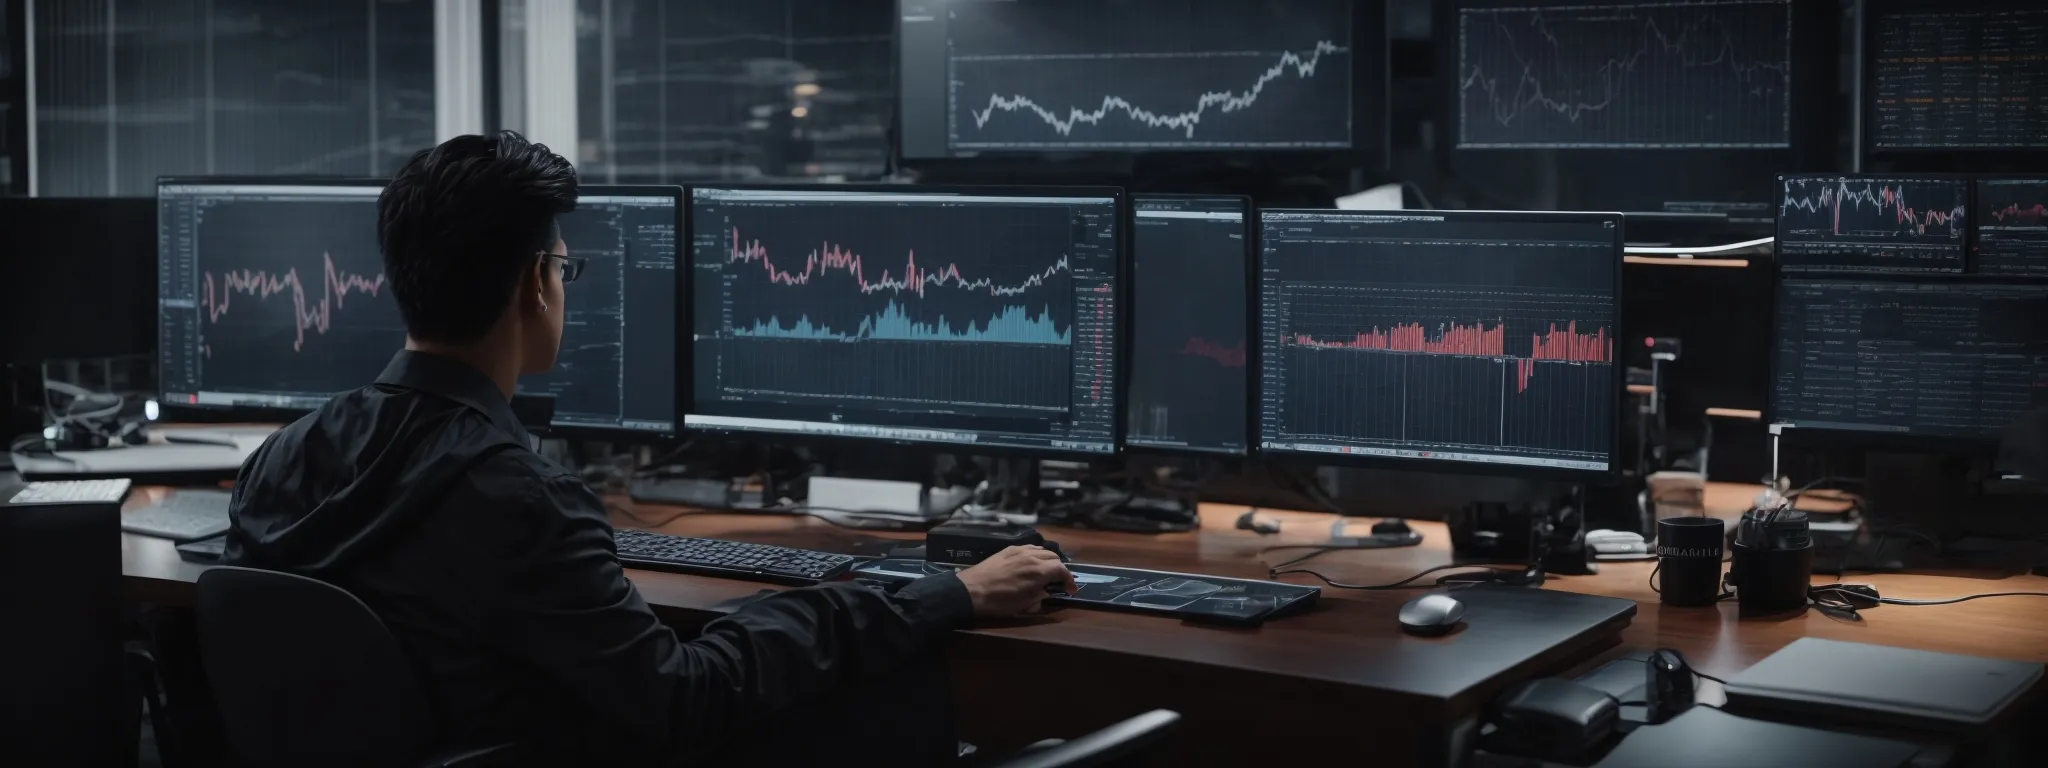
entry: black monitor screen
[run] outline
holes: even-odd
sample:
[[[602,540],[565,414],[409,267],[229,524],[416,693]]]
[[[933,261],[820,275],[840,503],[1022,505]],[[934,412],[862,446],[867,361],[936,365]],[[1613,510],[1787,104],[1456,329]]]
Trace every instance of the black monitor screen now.
[[[1929,280],[1787,279],[1779,283],[1771,416],[1774,423],[1809,429],[1889,432],[1903,435],[1995,439],[1999,431],[2025,413],[2048,404],[2048,286]]]
[[[1126,442],[1131,446],[1242,454],[1248,446],[1247,275],[1246,200],[1239,198],[1155,197],[1139,195],[1133,198],[1132,267],[1132,348]]]
[[[1915,273],[1959,273],[1965,271],[1969,181],[1958,178],[1815,175],[1781,177],[1777,214],[1776,254],[1781,269],[1792,271]]]
[[[901,190],[696,188],[691,191],[692,343],[694,402],[684,424],[697,429],[1033,449],[1058,453],[1107,454],[1116,448],[1120,202],[1116,190],[953,190],[923,186]]]
[[[1870,146],[1878,151],[1947,150],[2048,150],[2048,54],[2048,9],[2035,0],[1996,2],[1894,2],[1872,7],[1868,93]]]
[[[1604,474],[1615,466],[1620,379],[1613,361],[1619,307],[1620,216],[1611,214],[1414,213],[1385,215],[1309,211],[1263,211],[1260,244],[1259,355],[1263,381],[1259,416],[1261,448],[1268,451],[1504,465]]]
[[[164,403],[217,409],[238,406],[299,410],[316,408],[335,393],[371,383],[404,343],[405,330],[383,270],[377,238],[377,202],[382,184],[241,184],[167,181],[158,187],[159,377]]]
[[[1985,179],[1977,182],[1975,263],[1977,272],[1988,274],[2048,276],[2048,178],[2028,179]]]
[[[548,374],[522,379],[520,391],[555,396],[553,426],[669,433],[675,430],[678,283],[677,256],[680,187],[582,187],[575,210],[558,220],[567,254],[588,260],[576,282],[565,286],[566,316],[556,365]]]
[[[1354,12],[1384,13],[1377,3],[1323,0],[901,0],[902,143],[905,157],[946,157],[994,151],[1343,150],[1354,144],[1354,101],[1380,92],[1354,88],[1354,72],[1363,56],[1385,54],[1381,40],[1354,40]]]

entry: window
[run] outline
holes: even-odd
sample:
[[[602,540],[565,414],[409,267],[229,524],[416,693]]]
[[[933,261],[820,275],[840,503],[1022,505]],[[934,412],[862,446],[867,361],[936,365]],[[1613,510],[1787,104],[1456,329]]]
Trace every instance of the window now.
[[[34,41],[36,193],[43,196],[150,196],[161,175],[223,174],[385,176],[417,148],[435,143],[434,2],[421,0],[30,0]]]
[[[874,178],[886,172],[890,150],[889,128],[893,113],[893,0],[578,0],[577,46],[579,165],[584,177],[612,183],[675,183],[712,179],[783,178]]]

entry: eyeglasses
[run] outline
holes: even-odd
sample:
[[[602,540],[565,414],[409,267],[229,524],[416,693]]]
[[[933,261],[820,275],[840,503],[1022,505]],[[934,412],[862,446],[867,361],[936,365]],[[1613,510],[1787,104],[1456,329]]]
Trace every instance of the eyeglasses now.
[[[539,252],[539,257],[557,259],[562,261],[561,274],[561,280],[565,284],[574,282],[580,275],[588,260],[583,257],[575,257],[547,252]]]

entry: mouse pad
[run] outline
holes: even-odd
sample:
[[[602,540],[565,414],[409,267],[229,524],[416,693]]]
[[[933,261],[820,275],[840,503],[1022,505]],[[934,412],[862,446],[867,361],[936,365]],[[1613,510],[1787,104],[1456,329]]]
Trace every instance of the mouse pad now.
[[[1168,614],[1191,620],[1219,621],[1238,624],[1256,623],[1288,610],[1306,608],[1321,594],[1319,588],[1273,582],[1079,564],[1068,564],[1080,590],[1077,595],[1051,597],[1057,603]],[[899,583],[950,570],[947,566],[933,565],[917,559],[893,558],[869,562],[853,569],[857,576]]]

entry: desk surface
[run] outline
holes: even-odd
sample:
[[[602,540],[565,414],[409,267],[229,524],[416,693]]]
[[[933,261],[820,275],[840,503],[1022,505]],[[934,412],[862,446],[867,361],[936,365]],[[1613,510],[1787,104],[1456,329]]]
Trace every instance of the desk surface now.
[[[1010,625],[966,632],[960,644],[1021,664],[1082,650],[1124,666],[1154,664],[1165,680],[1194,667],[1216,671],[1231,686],[1266,678],[1288,681],[1279,690],[1319,684],[1337,687],[1386,682],[1356,661],[1388,653],[1411,653],[1444,641],[1404,636],[1392,616],[1416,591],[1364,592],[1325,588],[1319,609],[1248,630],[1200,627],[1154,616],[1070,609]],[[1604,562],[1595,576],[1553,576],[1546,588],[1637,600],[1639,612],[1621,638],[1625,647],[1679,649],[1702,671],[1725,679],[1800,637],[1816,637],[2048,663],[2048,611],[2038,598],[1999,598],[1942,606],[1886,606],[1864,612],[1861,622],[1846,622],[1814,612],[1776,620],[1738,620],[1733,602],[1710,608],[1663,607],[1648,584],[1651,562]],[[1329,536],[1329,515],[1267,510],[1259,514],[1281,522],[1281,533],[1264,537],[1232,527],[1243,507],[1211,504],[1203,506],[1201,529],[1180,534],[1147,535],[1068,529],[1045,530],[1075,561],[1249,578],[1265,578],[1265,565],[1303,552],[1260,552],[1275,545],[1312,544]],[[893,540],[916,540],[920,535],[853,531],[811,518],[688,511],[672,507],[637,506],[620,499],[612,517],[619,527],[651,527],[666,533],[731,539],[879,556]],[[1311,562],[1329,577],[1354,583],[1387,583],[1450,561],[1448,535],[1441,523],[1414,522],[1425,542],[1417,548],[1329,552]],[[700,622],[721,611],[720,604],[757,594],[764,585],[716,578],[634,570],[629,574],[649,603],[668,616]],[[204,568],[182,561],[166,540],[123,534],[124,571],[135,599],[171,603],[190,602],[190,585]],[[1923,575],[1868,575],[1850,579],[1875,584],[1886,596],[1929,598],[1997,591],[2048,591],[2048,577],[2022,576],[1995,580]],[[1713,515],[1733,518],[1746,506],[1756,487],[1713,483],[1706,502]],[[1575,647],[1562,656],[1533,659],[1515,669],[1519,677],[1543,673],[1587,658],[1612,656],[1596,647]],[[1453,712],[1420,713],[1428,719],[1462,716],[1470,701],[1459,701]],[[135,507],[167,492],[153,487],[133,496]],[[1487,697],[1500,685],[1485,685],[1473,694]],[[1428,675],[1405,681],[1423,687]]]

